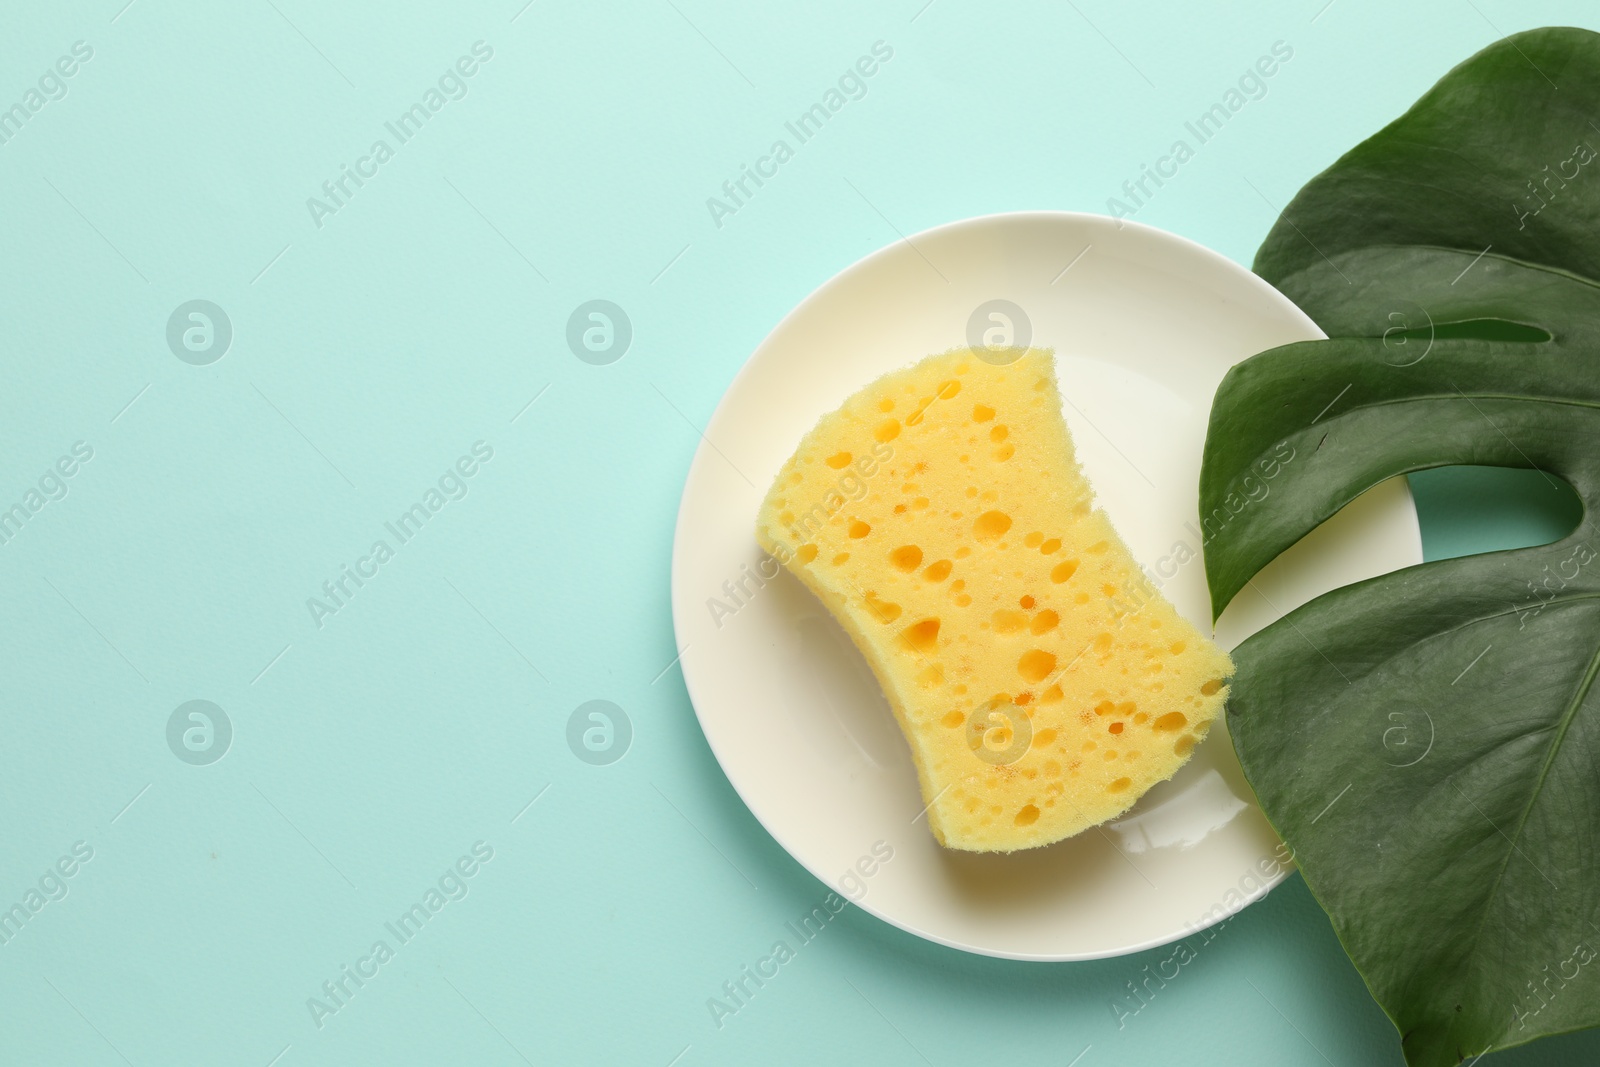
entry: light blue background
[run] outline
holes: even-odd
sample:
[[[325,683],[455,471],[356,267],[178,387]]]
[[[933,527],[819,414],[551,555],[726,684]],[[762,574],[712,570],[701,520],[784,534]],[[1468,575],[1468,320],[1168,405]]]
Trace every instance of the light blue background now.
[[[95,455],[0,554],[5,762],[0,784],[0,906],[9,905],[79,839],[95,856],[0,952],[0,1063],[86,1064],[631,1063],[1081,1063],[1399,1064],[1397,1041],[1297,876],[1232,922],[1122,1030],[1109,1006],[1125,983],[1170,952],[1051,967],[974,958],[926,944],[850,908],[719,1031],[704,1003],[825,895],[740,804],[707,749],[673,662],[667,575],[678,492],[702,427],[732,375],[771,326],[827,276],[902,234],[967,216],[1032,207],[1098,210],[1279,39],[1295,57],[1137,216],[1245,262],[1298,186],[1398,113],[1451,66],[1505,32],[1582,20],[1580,4],[1480,0],[991,5],[955,0],[773,6],[686,0],[334,6],[291,0],[9,4],[0,41],[0,104],[9,105],[79,39],[95,55],[0,151],[6,229],[0,257],[0,505],[10,505],[78,439]],[[1527,482],[1446,474],[1418,480],[1430,556],[1550,539],[1570,507]],[[495,453],[454,501],[319,630],[305,602],[479,439]],[[495,858],[321,1030],[305,1003],[479,839]],[[735,216],[714,227],[704,203],[880,39],[894,59]],[[479,39],[494,58],[334,216],[315,227],[305,203]],[[625,759],[601,768],[580,763],[564,741],[568,714],[596,697],[622,705],[636,732]],[[567,315],[593,297],[625,307],[636,335],[620,363],[590,367],[565,347]],[[225,759],[196,768],[167,749],[167,716],[195,697],[222,705],[236,732]],[[235,339],[219,363],[191,367],[166,348],[167,316],[193,297],[225,308]],[[1600,1038],[1576,1036],[1490,1059],[1506,1064],[1594,1062]]]

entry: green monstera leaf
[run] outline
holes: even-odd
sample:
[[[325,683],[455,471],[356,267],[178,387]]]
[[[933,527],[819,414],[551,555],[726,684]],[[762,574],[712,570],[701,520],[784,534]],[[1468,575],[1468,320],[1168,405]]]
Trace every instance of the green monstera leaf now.
[[[1592,522],[1600,501],[1600,34],[1548,28],[1503,39],[1451,71],[1404,115],[1313,179],[1288,206],[1259,251],[1254,268],[1310,313],[1331,339],[1278,347],[1239,364],[1218,388],[1200,478],[1208,579],[1218,613],[1264,565],[1366,489],[1394,475],[1455,463],[1536,469],[1577,491],[1585,517],[1573,534],[1548,546],[1429,563],[1325,594],[1241,645],[1227,719],[1244,770],[1372,993],[1399,1028],[1407,1062],[1422,1067],[1460,1063],[1534,1038],[1600,1024],[1600,610],[1600,539]]]

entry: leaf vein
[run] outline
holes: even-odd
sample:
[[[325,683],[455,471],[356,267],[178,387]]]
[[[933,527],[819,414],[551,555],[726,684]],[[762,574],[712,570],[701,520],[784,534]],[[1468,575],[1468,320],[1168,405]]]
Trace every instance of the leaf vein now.
[[[1484,818],[1507,840],[1508,846],[1493,885],[1485,897],[1478,923],[1473,932],[1468,956],[1476,954],[1489,915],[1501,888],[1513,854],[1520,855],[1548,882],[1548,876],[1520,851],[1517,842],[1542,791],[1550,769],[1580,706],[1586,698],[1600,672],[1600,647],[1597,647],[1582,678],[1563,711],[1554,736],[1549,743],[1544,761],[1512,834],[1506,836],[1485,813]]]

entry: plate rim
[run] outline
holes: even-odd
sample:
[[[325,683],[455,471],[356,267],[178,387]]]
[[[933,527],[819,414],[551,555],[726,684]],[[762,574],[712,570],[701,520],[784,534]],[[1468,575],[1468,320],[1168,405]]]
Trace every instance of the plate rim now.
[[[915,239],[1003,222],[1047,221],[1136,230],[1155,240],[1170,242],[1239,275],[1260,293],[1281,304],[1320,340],[1328,336],[1298,305],[1254,271],[1219,252],[1188,237],[1152,225],[1091,212],[1050,209],[1025,209],[990,213],[945,222],[900,237],[848,263],[811,290],[780,318],[750,351],[722,391],[689,462],[675,517],[669,587],[675,647],[679,652],[685,690],[703,736],[724,777],[752,817],[794,862],[835,893],[832,883],[797,854],[784,837],[754,806],[729,769],[712,731],[708,730],[687,664],[686,647],[678,643],[688,626],[684,614],[689,609],[679,595],[685,578],[686,500],[710,445],[709,436],[735,390],[752,370],[756,355],[813,300],[838,285],[847,276],[892,253],[902,244],[915,248]],[[1257,890],[1243,895],[1242,902],[1232,909],[1220,902],[1216,919],[1172,936],[1161,935],[1109,951],[1024,953],[966,943],[913,925],[862,901],[844,899],[874,917],[920,939],[957,951],[994,958],[1033,963],[1072,962],[1119,958],[1174,943],[1230,919],[1283,883],[1296,868],[1291,859]],[[1417,537],[1414,547],[1418,563],[1424,562],[1420,537],[1420,523],[1408,480],[1400,479]],[[1266,814],[1251,790],[1250,803]],[[1275,836],[1282,840],[1271,820],[1266,819]]]

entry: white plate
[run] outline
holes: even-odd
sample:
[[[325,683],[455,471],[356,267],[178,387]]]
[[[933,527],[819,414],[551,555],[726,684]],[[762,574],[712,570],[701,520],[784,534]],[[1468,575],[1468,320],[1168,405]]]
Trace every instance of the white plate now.
[[[807,298],[765,339],[731,385],[708,426],[687,478],[676,530],[672,578],[674,620],[686,684],[707,739],[733,786],[766,829],[813,874],[875,915],[914,934],[963,950],[1016,959],[1061,960],[1107,957],[1165,944],[1231,914],[1287,876],[1275,837],[1244,780],[1220,721],[1184,768],[1113,823],[1046,848],[1004,856],[941,850],[928,831],[909,751],[866,664],[824,608],[787,572],[763,583],[753,521],[765,489],[806,430],[863,384],[928,354],[966,343],[969,319],[980,304],[1003,298],[1025,310],[1034,345],[1056,349],[1067,421],[1101,503],[1142,564],[1169,573],[1178,542],[1197,550],[1197,481],[1209,408],[1216,386],[1230,365],[1271,346],[1324,336],[1306,316],[1263,280],[1215,252],[1154,228],[1076,213],[1032,212],[983,217],[942,226],[880,250],[843,271]],[[1372,490],[1271,565],[1225,614],[1217,633],[1226,647],[1327,589],[1421,562],[1420,534],[1406,482],[1397,478]],[[1204,628],[1209,617],[1203,563],[1196,557],[1162,586],[1184,616]]]

